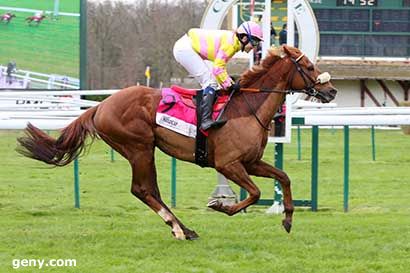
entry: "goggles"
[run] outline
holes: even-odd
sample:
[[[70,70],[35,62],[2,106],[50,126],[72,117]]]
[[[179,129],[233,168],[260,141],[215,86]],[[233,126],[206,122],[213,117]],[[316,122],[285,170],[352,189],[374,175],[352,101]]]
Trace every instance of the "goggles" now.
[[[261,41],[259,39],[255,38],[251,38],[249,42],[255,49],[258,45],[259,45]]]

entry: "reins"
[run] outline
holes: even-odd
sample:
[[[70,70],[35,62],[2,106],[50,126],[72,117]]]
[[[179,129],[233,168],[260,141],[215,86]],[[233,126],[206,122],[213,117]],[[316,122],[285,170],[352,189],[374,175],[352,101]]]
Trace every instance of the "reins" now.
[[[303,93],[311,96],[312,95],[312,91],[311,90],[317,82],[317,81],[313,80],[301,67],[300,68],[299,61],[305,56],[303,52],[299,57],[295,59],[291,58],[292,63],[296,66],[296,70],[293,71],[292,76],[290,81],[292,80],[295,74],[295,72],[298,72],[301,76],[307,87],[307,91],[306,89],[298,89],[282,90],[278,89],[260,88],[240,88],[241,91],[248,92],[252,92],[256,93],[260,92],[271,93],[279,93],[286,94]],[[308,83],[308,79],[309,80],[311,84]]]
[[[299,62],[304,56],[303,52],[297,59],[291,58],[292,63],[295,64],[296,68],[293,72],[290,82],[292,82],[294,76],[297,71],[301,76],[306,85],[306,89],[297,89],[283,90],[279,89],[261,88],[240,88],[240,91],[244,92],[257,93],[278,93],[288,95],[286,94],[302,93],[311,96],[315,97],[318,93],[314,86],[318,83],[315,81],[300,67]],[[243,96],[245,101],[249,108],[252,114],[256,119],[263,129],[269,131],[271,130],[269,125],[267,126],[264,125],[257,115],[255,111],[249,102],[246,96]],[[312,83],[308,85],[308,79]]]
[[[301,93],[310,94],[307,90],[303,89],[304,90],[286,90],[272,89],[260,88],[262,89],[250,88],[240,88],[240,91],[246,92],[261,93],[281,93],[286,95],[288,94]],[[262,128],[268,131],[272,130],[271,129],[270,126],[265,126],[259,118],[256,113],[256,112],[250,104],[246,96],[243,96],[244,99],[253,116],[254,116]]]
[[[245,101],[247,104],[252,113],[252,114],[256,119],[261,126],[263,128],[268,131],[272,130],[271,129],[269,125],[267,126],[264,125],[257,115],[255,111],[251,105],[250,104],[247,98],[245,97],[247,96],[243,96]]]
[[[240,91],[254,93],[274,93],[291,94],[298,93],[311,94],[306,89],[294,90],[296,89],[284,90],[277,89],[259,88],[240,88]]]

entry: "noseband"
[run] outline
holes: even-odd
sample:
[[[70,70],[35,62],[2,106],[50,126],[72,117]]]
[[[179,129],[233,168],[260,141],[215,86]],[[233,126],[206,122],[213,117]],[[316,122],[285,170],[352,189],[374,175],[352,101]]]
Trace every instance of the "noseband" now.
[[[314,87],[318,84],[322,84],[327,83],[330,79],[330,75],[326,72],[319,75],[316,80],[314,79],[300,66],[299,61],[305,56],[303,52],[297,59],[290,58],[292,62],[296,67],[296,68],[293,72],[291,77],[289,78],[288,85],[290,88],[289,93],[304,93],[308,95],[308,96],[317,97],[319,93]],[[297,70],[298,74],[299,73],[303,80],[305,84],[305,88],[301,90],[292,88],[291,86]]]
[[[288,85],[289,89],[285,90],[274,89],[266,88],[254,89],[256,88],[241,88],[240,90],[247,92],[257,92],[276,93],[291,94],[298,93],[302,93],[306,94],[310,96],[317,97],[320,93],[314,87],[319,84],[324,84],[330,81],[330,74],[327,72],[321,73],[323,74],[318,75],[316,80],[311,77],[300,65],[299,62],[305,55],[303,52],[297,59],[290,58],[293,64],[295,65],[296,69],[292,71],[292,76],[288,78]],[[300,74],[305,84],[305,89],[298,89],[292,88],[292,83],[297,71]]]

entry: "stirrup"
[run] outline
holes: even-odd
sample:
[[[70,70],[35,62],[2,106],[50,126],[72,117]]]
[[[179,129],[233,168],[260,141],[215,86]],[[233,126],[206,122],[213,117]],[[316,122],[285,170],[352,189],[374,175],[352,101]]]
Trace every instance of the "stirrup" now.
[[[216,121],[209,120],[209,121],[202,122],[201,127],[202,130],[206,131],[211,128],[219,128],[223,126],[228,121],[224,120],[220,120]]]
[[[211,127],[215,128],[219,128],[226,124],[227,120],[216,120],[218,121],[214,121],[211,126]]]

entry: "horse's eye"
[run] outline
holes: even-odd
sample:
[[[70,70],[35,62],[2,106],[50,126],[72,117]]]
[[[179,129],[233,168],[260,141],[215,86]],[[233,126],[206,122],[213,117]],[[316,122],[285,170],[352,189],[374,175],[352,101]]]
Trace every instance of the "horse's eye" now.
[[[310,71],[313,71],[314,70],[314,66],[312,65],[310,65],[306,68]]]

